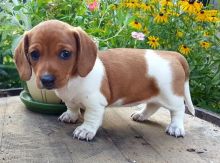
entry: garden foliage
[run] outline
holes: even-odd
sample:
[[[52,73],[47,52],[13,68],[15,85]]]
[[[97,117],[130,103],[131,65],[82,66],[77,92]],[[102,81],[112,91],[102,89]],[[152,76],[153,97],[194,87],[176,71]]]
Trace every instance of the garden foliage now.
[[[28,0],[24,3],[17,0],[9,0],[0,3],[0,64],[8,65],[12,65],[12,53],[23,32],[30,29],[41,21],[52,19],[57,19],[68,23],[74,26],[80,26],[98,42],[100,50],[119,47],[140,48],[178,51],[187,58],[190,65],[191,77],[190,81],[193,103],[198,106],[211,109],[220,112],[220,40],[217,36],[219,31],[220,13],[211,4],[207,6],[203,5],[202,2],[193,0],[141,0],[126,0],[122,1],[116,0],[34,0]],[[5,73],[0,66],[0,74]]]

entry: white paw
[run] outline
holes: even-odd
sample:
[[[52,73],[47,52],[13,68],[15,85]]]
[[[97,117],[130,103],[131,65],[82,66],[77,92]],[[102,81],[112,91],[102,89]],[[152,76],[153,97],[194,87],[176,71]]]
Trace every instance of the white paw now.
[[[67,123],[76,123],[76,122],[78,118],[78,114],[76,113],[74,113],[69,110],[68,110],[62,114],[58,119],[59,121]]]
[[[141,122],[147,120],[144,114],[137,111],[138,112],[133,113],[131,116],[134,121],[140,121]]]
[[[76,128],[73,133],[73,137],[76,138],[80,139],[81,140],[86,140],[88,141],[93,139],[96,133],[96,130],[92,129],[91,127],[87,127],[82,124],[82,125]]]
[[[172,123],[167,127],[166,132],[166,133],[172,136],[179,137],[184,137],[185,135],[184,127],[180,125],[176,125],[175,123]]]

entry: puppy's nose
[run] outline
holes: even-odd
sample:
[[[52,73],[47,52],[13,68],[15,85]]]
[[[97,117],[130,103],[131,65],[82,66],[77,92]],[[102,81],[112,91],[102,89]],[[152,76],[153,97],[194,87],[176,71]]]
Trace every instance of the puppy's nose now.
[[[55,77],[53,75],[47,74],[48,75],[43,75],[40,80],[41,80],[43,86],[47,89],[52,89],[54,87],[55,81]]]

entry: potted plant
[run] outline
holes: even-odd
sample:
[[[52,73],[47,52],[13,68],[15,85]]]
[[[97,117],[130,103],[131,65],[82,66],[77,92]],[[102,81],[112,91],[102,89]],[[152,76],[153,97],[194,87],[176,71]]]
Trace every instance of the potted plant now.
[[[0,2],[0,27],[1,25],[0,34],[0,41],[1,39],[0,46],[0,82],[0,86],[3,88],[10,87],[15,82],[17,86],[21,86],[21,82],[17,73],[15,65],[13,63],[13,55],[14,50],[22,36],[23,32],[28,30],[32,28],[31,18],[29,17],[27,9],[23,8],[23,3],[15,0],[11,2]],[[62,104],[61,100],[57,97],[53,91],[41,90],[36,87],[35,81],[35,77],[33,74],[32,77],[28,82],[22,82],[23,90],[20,95],[22,102],[26,105],[28,109],[39,112],[51,114],[59,114],[66,110],[65,104]],[[12,82],[12,84],[9,83]]]

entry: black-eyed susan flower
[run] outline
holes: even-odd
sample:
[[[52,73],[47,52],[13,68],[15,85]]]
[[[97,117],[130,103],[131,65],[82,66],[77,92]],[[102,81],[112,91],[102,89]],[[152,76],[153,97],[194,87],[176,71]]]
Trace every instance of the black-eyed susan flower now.
[[[140,6],[140,8],[144,10],[145,11],[152,11],[150,10],[154,7],[147,3],[141,3]]]
[[[142,25],[136,20],[134,21],[133,21],[129,24],[132,28],[137,29],[138,29],[138,30],[142,28]]]
[[[201,1],[197,0],[196,0],[194,4],[195,7],[197,11],[200,11],[202,9],[203,5],[203,3]]]
[[[206,10],[207,17],[208,16],[216,16],[218,14],[218,10]]]
[[[180,45],[179,48],[179,50],[182,54],[187,55],[190,53],[191,49],[185,45]]]
[[[199,5],[199,3],[197,1],[193,0],[189,0],[187,1],[182,1],[182,3],[180,3],[180,6],[182,10],[191,14],[195,14],[201,10],[202,6],[203,5]]]
[[[220,18],[218,16],[218,10],[206,10],[207,16],[209,18],[207,18],[209,22],[216,22],[220,21]]]
[[[213,23],[217,22],[220,22],[220,18],[219,18],[215,16],[212,16],[208,18],[209,20],[209,22],[215,22]]]
[[[196,21],[200,21],[205,22],[203,21],[208,21],[208,17],[207,16],[206,11],[202,10],[196,14],[196,18],[195,19]]]
[[[145,27],[142,32],[147,35],[148,33],[149,35],[149,30]]]
[[[161,0],[160,2],[161,6],[170,6],[170,7],[174,5],[172,1],[173,0]]]
[[[210,34],[209,32],[204,32],[203,36],[207,37],[211,35]]]
[[[147,42],[151,47],[155,49],[160,45],[158,41],[159,41],[159,38],[154,36],[149,36],[148,38],[148,42]]]
[[[168,17],[166,13],[161,12],[155,16],[154,21],[157,23],[167,23],[168,21]]]
[[[211,45],[211,43],[205,41],[201,41],[203,42],[200,42],[200,46],[203,48],[208,49]]]
[[[138,0],[130,0],[126,2],[125,5],[127,8],[135,8],[139,6],[139,4]]]
[[[185,2],[186,4],[188,0],[179,0],[178,3],[178,5],[183,6],[181,5],[185,5]]]

